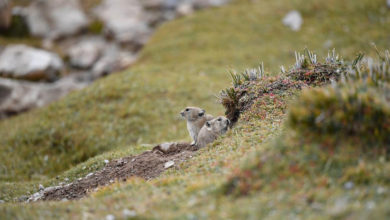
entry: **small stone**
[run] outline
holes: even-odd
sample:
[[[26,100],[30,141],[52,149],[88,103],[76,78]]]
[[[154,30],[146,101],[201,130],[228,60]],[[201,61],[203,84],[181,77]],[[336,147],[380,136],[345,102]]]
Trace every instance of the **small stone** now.
[[[294,10],[292,11],[291,11],[284,17],[282,22],[283,22],[284,25],[289,27],[294,31],[299,31],[303,22],[303,19],[299,11]]]
[[[137,214],[134,210],[124,209],[122,213],[124,218],[126,218],[135,217]]]
[[[86,175],[86,179],[87,178],[93,175],[95,173],[90,173]]]
[[[114,183],[114,180],[111,180],[108,182],[113,183]]]
[[[5,202],[4,200],[0,200],[0,204],[2,203],[6,203]]]
[[[43,159],[44,159],[45,162],[47,162],[49,158],[48,154],[47,156],[46,154]]]
[[[353,188],[354,187],[354,183],[350,181],[349,181],[344,184],[344,188],[348,190]]]
[[[44,190],[44,186],[41,184],[39,184],[39,190]]]
[[[374,209],[376,205],[374,201],[368,201],[366,205],[366,208],[370,210]]]
[[[109,162],[109,160],[105,159],[104,162],[106,164],[110,163]]]
[[[61,201],[64,202],[69,200],[67,198],[63,198]]]
[[[108,215],[107,215],[105,219],[108,220],[115,220],[115,216],[110,214]]]
[[[68,181],[69,181],[69,178],[66,178],[63,180]]]
[[[164,168],[166,169],[171,167],[175,164],[174,161],[169,161],[164,164]]]
[[[78,178],[78,181],[81,181],[82,179],[83,178]]]
[[[387,190],[383,187],[378,187],[376,191],[378,195],[379,194],[380,195],[385,193],[386,191]]]
[[[85,170],[86,168],[86,166],[84,166],[83,165],[82,170]]]

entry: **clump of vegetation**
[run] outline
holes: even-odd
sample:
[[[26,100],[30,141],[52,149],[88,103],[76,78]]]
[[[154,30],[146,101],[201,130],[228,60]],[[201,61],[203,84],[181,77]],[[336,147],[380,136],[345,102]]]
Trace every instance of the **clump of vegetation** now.
[[[237,73],[231,72],[232,81],[233,87],[221,91],[219,98],[220,101],[226,110],[225,114],[233,123],[233,124],[237,122],[241,113],[247,110],[255,103],[261,103],[260,99],[271,96],[284,94],[284,93],[293,89],[301,89],[305,84],[301,82],[294,81],[284,76],[272,76],[265,74],[264,65],[262,64],[256,69],[248,69],[241,73]]]
[[[390,53],[387,51],[383,53],[378,52],[380,60],[375,62],[360,55],[342,72],[338,76],[340,80],[338,83],[334,82],[326,87],[305,89],[300,97],[290,107],[287,126],[282,136],[266,150],[249,159],[241,169],[237,169],[222,188],[224,193],[239,196],[246,195],[259,190],[266,192],[272,190],[285,187],[296,188],[308,181],[313,182],[312,187],[321,188],[336,188],[342,186],[349,187],[353,184],[367,184],[380,183],[388,179],[385,172],[377,167],[388,167],[387,163],[377,164],[378,157],[385,161],[390,149],[390,83]],[[310,204],[317,199],[315,194],[309,195],[307,202]]]
[[[333,140],[349,138],[353,139],[358,143],[363,144],[368,146],[381,144],[387,146],[387,151],[390,150],[390,106],[389,102],[390,98],[390,56],[387,50],[383,55],[379,54],[381,60],[374,62],[368,59],[363,62],[355,61],[356,66],[351,66],[347,71],[343,73],[342,81],[338,84],[334,84],[325,88],[304,91],[299,101],[292,106],[289,115],[289,123],[292,128],[301,131],[304,135],[308,134],[312,134],[322,139]],[[359,56],[360,61],[363,56]]]
[[[268,95],[280,94],[308,86],[319,86],[328,84],[332,81],[338,81],[341,77],[342,73],[346,71],[350,65],[343,61],[339,55],[334,51],[330,52],[322,64],[317,61],[317,55],[306,48],[303,54],[295,52],[296,62],[287,73],[283,65],[281,68],[282,74],[276,77],[265,74],[263,62],[257,69],[248,69],[241,73],[230,72],[232,80],[232,87],[221,91],[219,98],[221,103],[225,107],[227,116],[234,124],[239,118],[241,113],[247,110],[251,107],[255,100]],[[354,61],[351,66],[355,68],[358,62],[363,58],[360,54]]]
[[[307,49],[306,49],[304,53],[305,54],[295,53],[296,61],[295,65],[291,69],[287,74],[288,77],[294,80],[302,81],[310,85],[314,86],[318,86],[326,84],[333,80],[338,80],[340,77],[342,72],[346,70],[347,66],[341,57],[336,53],[334,49],[330,52],[326,58],[324,63],[319,63],[317,60],[317,55]]]

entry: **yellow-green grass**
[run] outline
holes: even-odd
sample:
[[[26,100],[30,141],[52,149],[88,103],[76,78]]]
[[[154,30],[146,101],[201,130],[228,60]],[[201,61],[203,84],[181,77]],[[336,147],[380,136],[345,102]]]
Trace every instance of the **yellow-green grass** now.
[[[59,182],[66,177],[73,179],[88,173],[83,167],[101,168],[103,159],[137,153],[149,148],[146,144],[177,140],[189,140],[184,122],[177,117],[178,110],[187,105],[198,105],[215,115],[224,113],[213,95],[230,84],[225,70],[232,68],[240,70],[247,67],[253,67],[263,60],[267,71],[278,75],[279,65],[293,64],[293,52],[305,47],[314,48],[322,56],[329,49],[322,46],[330,39],[343,56],[352,57],[359,51],[366,51],[371,41],[383,48],[389,47],[388,38],[390,17],[381,0],[345,1],[237,1],[225,7],[207,10],[166,24],[161,27],[141,53],[139,61],[130,70],[115,74],[98,81],[91,86],[43,109],[36,110],[0,123],[1,179],[5,182],[0,185],[2,199],[9,201],[14,197],[22,195],[24,190],[32,192],[37,189],[38,181],[46,185]],[[189,217],[193,214],[200,217],[259,217],[267,215],[261,208],[281,201],[279,209],[287,215],[295,200],[288,197],[288,190],[255,193],[251,196],[237,199],[223,196],[217,190],[249,154],[267,148],[266,142],[282,131],[279,126],[285,114],[271,115],[263,121],[255,118],[240,123],[221,140],[209,148],[201,150],[195,158],[182,164],[181,169],[169,171],[159,178],[147,182],[137,179],[109,187],[79,202],[23,204],[8,204],[0,206],[3,217],[80,217],[84,215],[95,217],[103,217],[108,214],[114,214],[119,218],[124,208],[135,209],[139,215],[152,218],[162,217],[177,218]],[[299,9],[304,15],[304,24],[300,32],[293,32],[281,24],[281,19],[290,9]],[[60,176],[60,180],[49,179],[72,167],[74,168]],[[21,191],[18,186],[27,184],[26,180],[35,180]],[[343,193],[342,188],[335,188],[334,194]],[[113,151],[94,158],[91,157],[109,151]],[[48,155],[48,162],[44,161],[44,155]],[[308,217],[317,213],[308,212]],[[89,159],[86,163],[79,163]]]

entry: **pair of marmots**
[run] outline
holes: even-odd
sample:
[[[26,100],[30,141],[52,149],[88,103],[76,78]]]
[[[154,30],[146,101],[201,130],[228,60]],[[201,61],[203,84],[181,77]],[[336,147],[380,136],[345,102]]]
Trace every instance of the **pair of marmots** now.
[[[181,111],[180,113],[182,117],[186,119],[187,123],[187,128],[190,135],[193,140],[192,145],[196,146],[199,148],[205,147],[207,144],[211,143],[219,136],[223,134],[227,131],[230,124],[230,120],[222,116],[214,117],[206,113],[203,109],[196,107],[188,107]]]

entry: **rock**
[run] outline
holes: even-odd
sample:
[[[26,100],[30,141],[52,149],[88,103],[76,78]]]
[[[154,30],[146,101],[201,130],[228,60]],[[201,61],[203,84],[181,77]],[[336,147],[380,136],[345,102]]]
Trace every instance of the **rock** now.
[[[39,189],[40,191],[45,189],[43,185],[41,184],[39,184]]]
[[[350,181],[349,181],[344,184],[344,188],[350,190],[348,189],[352,189],[354,187],[354,183]]]
[[[218,7],[223,5],[230,1],[228,0],[191,0],[191,1],[195,9],[201,9],[209,7]]]
[[[118,45],[114,44],[110,45],[109,45],[103,53],[104,53],[100,59],[96,62],[92,69],[92,79],[96,79],[122,69],[129,66],[135,62],[136,61],[136,57],[133,53],[129,52],[120,51]]]
[[[128,218],[134,217],[138,214],[133,210],[125,209],[122,211],[123,216],[125,219]]]
[[[283,23],[284,25],[289,27],[294,31],[299,31],[303,22],[303,19],[301,15],[298,11],[294,10],[295,11],[290,11],[283,19]]]
[[[110,214],[106,216],[105,219],[108,220],[115,220],[115,216]]]
[[[85,37],[78,42],[74,44],[68,49],[67,54],[70,60],[70,64],[74,67],[82,69],[87,69],[93,66],[93,65],[100,57],[104,49],[105,45],[105,43],[103,39],[99,37]]]
[[[176,9],[176,13],[179,15],[177,16],[186,16],[193,13],[194,12],[194,8],[192,4],[189,2],[185,2],[181,3]]]
[[[0,56],[0,76],[20,79],[31,80],[44,80],[51,81],[55,80],[64,66],[62,61],[60,57],[53,53],[47,51],[26,46],[22,45],[14,45],[10,46],[7,46]]]
[[[143,7],[139,1],[135,0],[104,0],[95,10],[96,15],[105,25],[106,33],[113,36],[118,42],[125,43],[129,43],[137,46],[145,44],[149,37],[152,31],[148,25],[147,22],[148,17]]]
[[[43,106],[48,104],[59,99],[67,94],[72,91],[83,88],[87,85],[86,83],[78,82],[72,77],[66,77],[52,84],[46,83],[32,83],[24,81],[20,81],[8,79],[0,78],[0,118],[3,118],[19,113],[35,108]]]
[[[110,163],[109,162],[109,160],[105,159],[104,162],[106,164]]]
[[[171,167],[175,164],[174,161],[169,161],[164,164],[164,168],[167,169]]]
[[[5,201],[4,200],[0,200],[0,204],[5,203]]]
[[[9,0],[0,0],[0,29],[7,29],[9,26],[11,22],[11,14],[12,16],[10,5],[8,1]]]
[[[86,28],[89,22],[87,17],[81,8],[78,0],[36,0],[28,7],[27,18],[29,28],[32,35],[40,37],[49,38],[55,39],[59,37],[73,35],[85,28]]]

